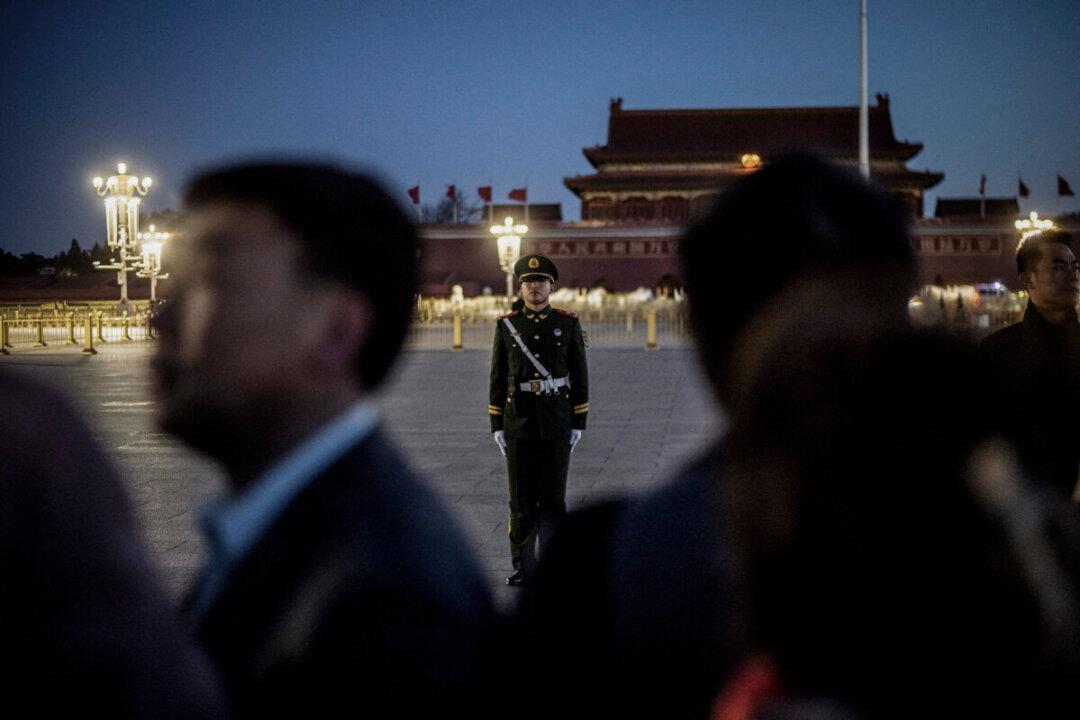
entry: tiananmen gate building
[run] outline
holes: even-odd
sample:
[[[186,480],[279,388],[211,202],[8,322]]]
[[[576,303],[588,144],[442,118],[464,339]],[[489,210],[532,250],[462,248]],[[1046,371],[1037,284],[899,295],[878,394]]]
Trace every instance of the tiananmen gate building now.
[[[858,110],[857,106],[780,108],[647,110],[625,109],[621,98],[610,101],[607,143],[582,149],[594,172],[564,178],[564,183],[580,200],[580,221],[563,221],[558,205],[533,206],[521,253],[539,252],[549,255],[560,265],[560,285],[571,287],[603,287],[620,291],[678,284],[678,244],[684,225],[707,205],[717,192],[787,151],[810,150],[844,166],[858,167]],[[924,218],[924,193],[942,181],[943,172],[908,167],[924,145],[895,137],[888,96],[879,94],[869,110],[870,178],[902,199],[912,214],[913,246],[921,262],[922,282],[956,284],[997,281],[1016,287],[1014,252],[1019,236],[1013,225],[1020,208],[1014,198],[939,199],[933,218]],[[466,295],[477,294],[487,287],[497,294],[505,288],[505,277],[498,266],[495,245],[486,219],[480,224],[422,225],[421,232],[427,244],[422,287],[427,294],[448,294],[452,285],[461,284]],[[519,223],[525,219],[523,206],[494,207],[496,223],[509,214]]]

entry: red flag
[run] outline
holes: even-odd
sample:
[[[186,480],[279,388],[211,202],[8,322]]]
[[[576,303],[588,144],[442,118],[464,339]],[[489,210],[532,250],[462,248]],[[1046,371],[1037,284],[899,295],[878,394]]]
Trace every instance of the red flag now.
[[[1029,197],[1030,193],[1029,188],[1022,182],[1022,178],[1018,182],[1018,192],[1019,196],[1025,198]]]
[[[456,199],[456,185],[449,185],[446,193],[446,197],[450,199]]]
[[[413,187],[408,189],[408,194],[413,204],[420,204],[420,187],[421,186],[417,185]]]
[[[1057,177],[1058,189],[1058,196],[1074,196],[1074,193],[1066,180],[1062,176],[1058,175]]]
[[[524,203],[527,202],[527,188],[516,188],[518,189],[513,189],[509,192],[508,197],[511,200],[522,202]]]
[[[980,178],[979,191],[979,195],[985,195],[985,191],[986,177],[984,173]]]
[[[492,186],[483,186],[477,188],[477,192],[479,196],[484,202],[488,203],[492,202]]]

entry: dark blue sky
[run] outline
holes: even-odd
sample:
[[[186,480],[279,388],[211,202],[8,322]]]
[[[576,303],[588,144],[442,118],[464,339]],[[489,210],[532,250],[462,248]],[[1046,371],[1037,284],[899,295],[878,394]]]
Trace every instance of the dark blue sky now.
[[[4,1],[0,10],[3,158],[9,181],[0,201],[4,222],[0,248],[53,254],[76,237],[85,247],[104,238],[103,210],[89,180],[114,170],[117,159],[156,181],[144,208],[176,207],[183,182],[199,167],[237,156],[275,154],[329,157],[371,167],[399,192],[419,181],[424,201],[434,203],[450,182],[474,194],[476,185],[493,184],[498,197],[527,182],[532,202],[561,201],[566,218],[578,218],[578,201],[562,185],[562,177],[590,171],[580,148],[605,142],[608,98],[622,96],[627,108],[853,105],[858,101],[858,0],[723,2],[347,2],[138,2],[113,4]],[[929,197],[974,195],[984,172],[989,196],[1014,196],[1019,172],[1033,194],[1021,207],[1049,213],[1080,210],[1078,199],[1056,197],[1055,175],[1061,173],[1080,193],[1080,2],[870,0],[870,92],[889,92],[897,137],[926,144],[910,167],[943,171],[947,177]]]

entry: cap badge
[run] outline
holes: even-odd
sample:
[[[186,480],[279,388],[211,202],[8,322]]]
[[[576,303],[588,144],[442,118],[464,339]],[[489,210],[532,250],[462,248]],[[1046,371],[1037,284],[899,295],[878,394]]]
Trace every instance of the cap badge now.
[[[539,267],[539,260],[535,257],[531,257],[528,262],[528,267],[531,269],[535,269]]]

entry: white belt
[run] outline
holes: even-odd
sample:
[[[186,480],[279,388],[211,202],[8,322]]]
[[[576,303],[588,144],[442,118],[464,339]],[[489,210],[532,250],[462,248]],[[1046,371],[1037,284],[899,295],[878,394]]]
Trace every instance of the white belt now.
[[[542,379],[537,379],[525,382],[519,383],[519,390],[537,393],[541,392],[548,394],[555,392],[559,387],[569,387],[570,383],[568,377],[560,377],[562,378]]]

